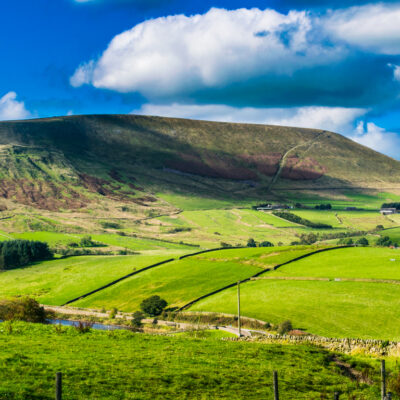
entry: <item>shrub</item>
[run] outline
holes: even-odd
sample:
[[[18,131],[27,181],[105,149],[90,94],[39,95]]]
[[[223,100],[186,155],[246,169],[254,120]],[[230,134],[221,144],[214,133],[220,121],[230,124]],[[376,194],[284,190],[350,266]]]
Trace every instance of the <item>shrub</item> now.
[[[247,243],[247,247],[257,247],[257,244],[253,238],[250,238]]]
[[[142,312],[138,311],[136,311],[132,316],[131,325],[136,328],[138,328],[142,327],[142,320],[144,319],[144,315]]]
[[[78,323],[76,324],[74,324],[75,329],[80,333],[82,334],[90,332],[93,326],[93,324],[92,322],[84,321],[78,321]]]
[[[315,223],[311,221],[302,218],[296,215],[289,212],[282,212],[277,211],[273,212],[273,216],[274,215],[292,222],[296,223],[313,228],[320,229],[332,229],[332,226],[327,224],[319,223]]]
[[[392,246],[394,243],[392,242],[388,236],[384,236],[379,238],[376,243],[377,246],[388,247]]]
[[[264,241],[260,243],[259,246],[260,247],[274,247],[274,245],[270,242],[268,241]]]
[[[83,247],[91,247],[95,245],[95,244],[92,240],[91,236],[85,235],[87,236],[83,236],[80,241],[80,246]]]
[[[38,241],[15,240],[0,242],[0,270],[4,269],[6,270],[21,267],[35,261],[40,261],[50,259],[53,257],[53,253],[49,248],[47,243]]]
[[[116,317],[118,313],[118,309],[114,307],[115,308],[112,308],[109,315],[110,319],[115,319],[115,317]]]
[[[361,246],[367,246],[369,245],[369,241],[364,237],[363,237],[359,239],[355,242],[356,245]]]
[[[120,229],[121,227],[121,225],[117,223],[114,222],[104,221],[100,223],[104,229]]]
[[[165,300],[160,298],[160,297],[156,295],[148,298],[142,301],[140,305],[141,310],[145,313],[152,317],[155,317],[161,314],[164,309],[167,305],[167,303]]]
[[[0,320],[7,321],[18,320],[22,321],[31,322],[42,323],[46,321],[46,313],[43,307],[34,299],[27,297],[9,300],[4,300],[0,302]]]
[[[220,244],[221,248],[228,248],[232,247],[232,245],[228,243],[224,242],[221,242]]]
[[[278,332],[280,335],[284,335],[294,329],[293,328],[292,324],[290,320],[287,320],[283,322],[278,326]]]

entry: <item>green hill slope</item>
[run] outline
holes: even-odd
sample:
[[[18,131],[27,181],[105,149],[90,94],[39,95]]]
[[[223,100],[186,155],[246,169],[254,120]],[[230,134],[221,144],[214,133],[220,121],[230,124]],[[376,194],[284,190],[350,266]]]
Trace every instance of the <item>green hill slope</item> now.
[[[0,197],[25,205],[49,210],[68,209],[79,209],[99,201],[115,203],[130,203],[137,209],[151,206],[166,211],[170,206],[156,194],[164,193],[193,194],[201,197],[237,201],[262,199],[273,190],[284,189],[370,188],[399,190],[400,163],[390,158],[359,145],[340,135],[324,131],[273,126],[223,123],[128,115],[78,116],[0,123]]]

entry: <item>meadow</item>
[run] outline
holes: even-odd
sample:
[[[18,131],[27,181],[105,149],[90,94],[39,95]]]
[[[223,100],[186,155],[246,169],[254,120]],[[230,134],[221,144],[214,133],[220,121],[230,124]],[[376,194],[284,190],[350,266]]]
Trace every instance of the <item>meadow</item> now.
[[[162,255],[106,256],[82,256],[42,262],[23,268],[0,272],[0,298],[25,295],[30,296],[45,304],[54,305],[61,305],[70,300],[86,293],[134,271],[150,265],[168,259],[168,254]]]
[[[280,375],[280,394],[283,399],[331,399],[335,391],[341,391],[343,399],[374,400],[379,396],[379,378],[378,361],[373,359],[362,361],[352,357],[334,355],[322,349],[303,345],[297,346],[225,341],[211,336],[203,339],[193,339],[183,335],[171,336],[153,336],[122,331],[78,333],[74,328],[57,329],[53,326],[19,323],[0,326],[0,398],[18,400],[51,399],[54,395],[54,376],[57,371],[63,371],[63,383],[64,397],[71,400],[96,399],[188,399],[267,399],[272,397],[272,370],[278,370]],[[371,382],[367,384],[350,379],[338,366],[337,359],[368,375]]]
[[[263,270],[310,252],[314,249],[303,245],[298,249],[294,247],[272,248],[260,248],[230,249],[206,253],[176,261],[163,265],[136,275],[102,291],[73,303],[74,306],[101,309],[110,309],[114,307],[122,311],[132,312],[139,309],[141,301],[153,295],[159,295],[168,302],[168,307],[181,307],[201,296],[228,285],[247,278]]]
[[[400,319],[398,312],[400,305],[400,250],[383,248],[345,248],[316,254],[301,260],[296,261],[273,271],[268,272],[260,279],[242,284],[241,289],[242,315],[260,319],[277,325],[288,318],[295,327],[314,334],[331,337],[352,337],[400,340]],[[214,295],[199,302],[191,307],[189,311],[208,311],[235,314],[237,306],[236,288],[232,288]],[[373,280],[388,280],[385,283]],[[371,280],[371,282],[365,282],[356,280]]]

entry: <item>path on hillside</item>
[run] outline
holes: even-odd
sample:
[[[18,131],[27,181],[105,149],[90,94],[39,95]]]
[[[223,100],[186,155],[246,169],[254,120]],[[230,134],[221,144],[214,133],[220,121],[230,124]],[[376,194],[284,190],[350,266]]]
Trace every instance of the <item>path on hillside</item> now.
[[[286,161],[290,154],[297,149],[304,146],[308,146],[307,147],[304,152],[307,152],[315,142],[317,142],[320,137],[326,133],[326,131],[322,131],[322,132],[312,139],[306,142],[297,145],[293,147],[286,151],[286,152],[281,159],[279,163],[279,167],[278,170],[269,184],[266,191],[270,191],[280,176],[283,169],[285,167]]]

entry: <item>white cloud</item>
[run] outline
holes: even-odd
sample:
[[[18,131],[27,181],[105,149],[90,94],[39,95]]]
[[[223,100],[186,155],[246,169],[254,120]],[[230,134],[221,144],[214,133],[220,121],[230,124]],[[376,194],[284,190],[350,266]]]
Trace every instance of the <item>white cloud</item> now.
[[[321,20],[324,29],[343,41],[366,50],[382,54],[393,55],[400,54],[400,4],[387,4],[379,3],[345,9],[332,12]]]
[[[395,80],[400,82],[400,66],[396,65],[389,65],[393,67],[394,73],[393,71],[394,75],[394,78]]]
[[[232,107],[224,105],[183,105],[179,104],[163,105],[145,104],[138,110],[134,110],[134,114],[174,117],[216,121],[267,124],[309,128],[322,129],[342,133],[350,133],[354,128],[354,121],[360,117],[366,114],[368,110],[359,108],[323,107],[271,108],[254,108],[250,107],[240,108]]]
[[[18,101],[17,98],[17,94],[14,92],[9,92],[0,98],[0,120],[12,120],[23,119],[27,118],[31,116],[30,112],[25,108],[24,102]]]
[[[400,136],[393,132],[388,132],[384,129],[371,122],[369,123],[365,123],[361,121],[358,124],[356,129],[354,133],[350,138],[355,141],[359,143],[368,147],[397,159],[400,159]]]
[[[324,46],[322,35],[309,35],[313,28],[313,20],[310,15],[303,11],[292,11],[285,15],[269,9],[263,11],[258,9],[240,9],[231,11],[215,8],[202,15],[186,16],[182,15],[170,16],[146,21],[123,33],[116,36],[97,62],[93,60],[79,67],[71,79],[71,85],[78,86],[89,83],[98,88],[104,88],[122,92],[140,92],[149,98],[167,96],[177,93],[186,93],[209,88],[221,88],[227,84],[260,78],[268,74],[278,77],[286,76],[290,78],[295,71],[318,65],[328,65],[343,58],[347,52],[342,46]]]

